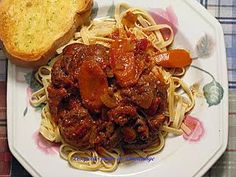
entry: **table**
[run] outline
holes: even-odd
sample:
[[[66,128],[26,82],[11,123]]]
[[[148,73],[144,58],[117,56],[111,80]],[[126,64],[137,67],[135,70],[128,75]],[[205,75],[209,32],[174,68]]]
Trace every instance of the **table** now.
[[[229,84],[229,140],[228,145],[226,151],[218,161],[214,165],[203,177],[231,177],[236,176],[236,0],[196,0],[199,2],[214,16],[219,20],[223,27],[225,38],[227,57],[228,66]],[[12,155],[9,150],[7,140],[7,131],[6,98],[6,92],[7,62],[6,58],[0,48],[0,177],[26,177],[31,176],[19,163]]]

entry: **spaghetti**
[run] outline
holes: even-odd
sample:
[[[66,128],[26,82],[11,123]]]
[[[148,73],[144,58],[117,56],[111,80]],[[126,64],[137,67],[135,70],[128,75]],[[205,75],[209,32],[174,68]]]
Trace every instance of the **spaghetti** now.
[[[54,65],[61,57],[61,55],[57,55],[59,56],[53,59],[45,66],[41,66],[38,70],[35,76],[39,83],[43,85],[43,88],[32,94],[30,101],[33,106],[45,105],[42,110],[40,132],[46,139],[52,142],[61,142],[60,153],[61,157],[69,162],[72,167],[84,170],[90,170],[94,171],[98,170],[107,172],[116,170],[120,162],[120,157],[124,157],[128,154],[130,156],[146,157],[161,151],[165,144],[165,140],[168,133],[171,133],[177,135],[181,135],[183,131],[188,131],[188,128],[182,123],[185,116],[194,106],[194,96],[187,84],[180,78],[185,72],[185,67],[179,68],[182,71],[175,73],[176,68],[169,70],[160,66],[153,61],[150,67],[150,74],[154,77],[163,77],[164,83],[167,87],[167,108],[164,112],[164,116],[168,117],[159,128],[157,137],[152,142],[149,146],[138,149],[134,149],[130,148],[127,153],[119,144],[115,147],[108,149],[101,146],[94,148],[87,145],[79,148],[69,143],[63,137],[57,122],[53,117],[50,107],[48,88],[52,83],[52,69]],[[79,32],[75,33],[74,39],[70,41],[67,45],[74,43],[79,43],[89,45],[94,44],[98,44],[111,49],[116,38],[111,35],[118,31],[120,38],[127,38],[127,35],[139,40],[146,39],[151,43],[152,49],[148,52],[152,53],[160,53],[168,51],[168,46],[174,41],[174,33],[170,26],[163,24],[157,24],[147,12],[138,8],[131,8],[126,4],[123,3],[116,5],[114,18],[105,18],[92,21],[89,26],[83,26]],[[169,39],[164,39],[161,30],[168,30],[170,34]],[[65,46],[57,50],[58,54],[61,54]],[[113,95],[118,99],[122,96],[118,93]],[[115,77],[113,73],[106,73],[110,77]],[[109,107],[116,107],[116,104],[110,104]],[[182,90],[184,94],[180,94],[179,90]],[[115,75],[117,78],[120,75]]]

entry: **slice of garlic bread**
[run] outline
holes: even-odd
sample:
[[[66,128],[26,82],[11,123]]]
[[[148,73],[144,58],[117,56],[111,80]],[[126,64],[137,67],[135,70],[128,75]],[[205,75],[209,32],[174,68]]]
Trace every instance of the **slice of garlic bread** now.
[[[2,0],[0,3],[0,40],[3,44],[4,49],[6,54],[15,64],[26,67],[37,67],[47,62],[55,53],[56,49],[65,44],[72,38],[74,33],[78,27],[88,20],[91,12],[93,1],[91,0]]]

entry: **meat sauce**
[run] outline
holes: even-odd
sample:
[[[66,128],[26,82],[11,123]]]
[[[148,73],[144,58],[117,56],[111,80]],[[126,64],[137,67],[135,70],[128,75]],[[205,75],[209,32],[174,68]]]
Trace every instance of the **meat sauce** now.
[[[161,75],[157,76],[151,72],[152,63],[148,51],[148,41],[145,39],[137,40],[115,39],[110,49],[100,45],[72,44],[64,48],[63,52],[60,58],[54,65],[52,69],[52,82],[48,89],[49,103],[50,111],[55,122],[58,126],[64,140],[68,143],[79,148],[85,147],[96,148],[103,147],[108,149],[120,145],[124,148],[129,149],[141,149],[146,147],[154,142],[158,141],[158,132],[161,126],[166,119],[164,115],[166,107],[166,86]],[[106,104],[110,101],[112,103]]]

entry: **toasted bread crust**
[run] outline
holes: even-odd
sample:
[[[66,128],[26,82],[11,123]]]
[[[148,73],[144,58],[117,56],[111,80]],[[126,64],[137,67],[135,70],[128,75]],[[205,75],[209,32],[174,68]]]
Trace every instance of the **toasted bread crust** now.
[[[53,41],[52,45],[47,47],[47,48],[48,49],[43,52],[34,54],[32,53],[27,53],[15,51],[11,50],[11,46],[9,47],[10,44],[8,44],[6,39],[5,39],[0,35],[0,41],[3,45],[3,51],[4,49],[6,55],[12,62],[13,63],[19,66],[25,67],[36,68],[47,63],[49,59],[53,57],[56,53],[56,49],[57,49],[62,46],[69,42],[71,38],[73,38],[74,33],[76,32],[77,28],[89,20],[90,15],[92,10],[93,2],[92,0],[84,0],[83,2],[85,6],[80,8],[77,12],[74,17],[72,26],[70,27],[68,31],[63,31],[62,35],[58,38]],[[0,7],[1,9],[1,4]]]

